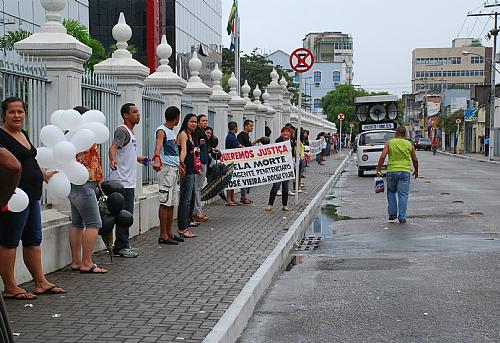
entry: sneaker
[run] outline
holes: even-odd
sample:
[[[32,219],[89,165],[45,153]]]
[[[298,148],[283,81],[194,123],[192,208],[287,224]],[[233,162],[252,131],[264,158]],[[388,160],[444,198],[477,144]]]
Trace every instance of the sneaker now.
[[[139,254],[138,251],[133,250],[129,248],[123,248],[117,251],[113,251],[113,255],[119,257],[130,258],[134,258],[138,257]]]
[[[277,196],[282,196],[282,191],[280,190],[277,191]]]
[[[129,245],[129,249],[135,252],[139,253],[139,249],[138,248],[130,247]]]
[[[396,219],[397,217],[397,215],[389,215],[389,220],[391,221]]]
[[[299,188],[298,193],[304,193],[304,190],[300,189]]]
[[[296,194],[292,191],[289,191],[288,194],[289,196],[293,196]]]
[[[399,218],[399,222],[402,224],[405,224],[406,223],[406,219],[404,218]]]

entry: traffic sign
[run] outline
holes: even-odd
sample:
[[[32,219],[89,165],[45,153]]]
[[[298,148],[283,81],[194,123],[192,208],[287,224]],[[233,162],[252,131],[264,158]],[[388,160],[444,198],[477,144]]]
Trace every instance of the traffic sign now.
[[[352,124],[351,122],[349,125],[350,128],[353,128],[354,126],[353,122]]]
[[[460,124],[461,123],[461,119],[459,118],[456,119],[456,124]]]
[[[301,73],[306,72],[311,69],[314,63],[314,58],[312,52],[304,48],[297,48],[290,56],[290,65],[292,69],[296,72]]]
[[[345,115],[343,113],[339,113],[338,116],[338,120],[343,121],[345,119]]]

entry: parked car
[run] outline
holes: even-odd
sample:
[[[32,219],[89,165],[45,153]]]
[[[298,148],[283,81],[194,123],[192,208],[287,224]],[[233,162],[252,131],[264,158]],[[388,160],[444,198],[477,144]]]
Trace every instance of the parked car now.
[[[421,150],[430,151],[431,149],[431,142],[429,138],[419,138],[415,143],[415,149],[417,150]]]

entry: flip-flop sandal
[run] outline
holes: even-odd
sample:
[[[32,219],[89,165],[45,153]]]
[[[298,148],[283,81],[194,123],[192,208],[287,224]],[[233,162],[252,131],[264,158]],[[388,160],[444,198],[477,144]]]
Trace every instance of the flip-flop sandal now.
[[[103,270],[102,268],[95,264],[90,268],[91,269],[85,271],[81,270],[80,269],[80,273],[84,274],[88,273],[95,274],[106,274],[107,272],[108,271],[103,271],[99,272],[94,270],[97,268],[101,268],[99,269]]]
[[[240,206],[236,203],[226,203],[226,206]]]
[[[6,300],[22,300],[26,301],[29,300],[33,300],[37,299],[36,295],[34,294],[33,293],[33,297],[20,297],[20,295],[29,294],[31,294],[28,292],[23,292],[8,296],[6,295],[2,295],[3,299]]]
[[[33,292],[34,295],[40,295],[49,294],[47,295],[54,294],[65,294],[66,292],[67,291],[58,292],[53,290],[56,288],[61,288],[55,285],[41,292]]]

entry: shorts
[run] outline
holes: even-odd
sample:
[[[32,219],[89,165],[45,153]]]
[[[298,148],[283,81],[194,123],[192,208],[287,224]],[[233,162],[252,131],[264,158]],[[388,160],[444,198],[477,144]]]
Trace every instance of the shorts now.
[[[30,200],[28,206],[24,211],[16,213],[14,212],[0,212],[0,246],[14,249],[18,247],[20,241],[22,240],[23,246],[40,246],[42,239],[42,234],[41,215],[40,202],[37,200]]]
[[[71,206],[71,217],[72,227],[81,229],[86,228],[97,228],[99,229],[103,226],[95,193],[96,184],[92,182],[88,182],[83,185],[71,185],[71,191],[68,196]]]
[[[178,167],[164,165],[158,173],[159,197],[160,205],[170,207],[177,206],[179,202],[180,180],[179,171]]]

